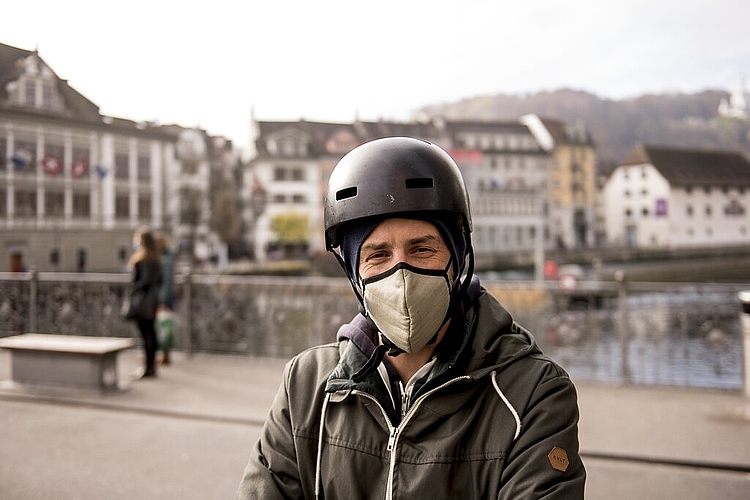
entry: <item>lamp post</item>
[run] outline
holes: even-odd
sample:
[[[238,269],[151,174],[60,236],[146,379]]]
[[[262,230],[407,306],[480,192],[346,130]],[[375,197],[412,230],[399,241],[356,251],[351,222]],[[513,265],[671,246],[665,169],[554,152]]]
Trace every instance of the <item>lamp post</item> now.
[[[268,203],[266,190],[263,187],[256,176],[254,174],[253,187],[251,195],[252,225],[252,236],[253,258],[256,262],[258,259],[258,252],[257,246],[258,236],[258,221],[260,217],[264,212]]]
[[[743,340],[743,349],[744,369],[743,373],[744,381],[744,392],[749,404],[750,402],[750,290],[747,290],[739,292],[738,297],[741,303],[742,310],[740,314],[740,318]]]

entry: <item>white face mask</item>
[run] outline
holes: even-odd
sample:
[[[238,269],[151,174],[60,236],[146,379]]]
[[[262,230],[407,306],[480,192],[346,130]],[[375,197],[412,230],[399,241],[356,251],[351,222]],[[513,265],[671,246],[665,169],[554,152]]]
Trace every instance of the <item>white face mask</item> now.
[[[431,270],[412,267],[404,263],[399,263],[391,269],[376,276],[363,280],[363,301],[366,312],[384,336],[399,348],[408,353],[418,352],[429,343],[445,322],[450,304],[450,282],[447,270]]]

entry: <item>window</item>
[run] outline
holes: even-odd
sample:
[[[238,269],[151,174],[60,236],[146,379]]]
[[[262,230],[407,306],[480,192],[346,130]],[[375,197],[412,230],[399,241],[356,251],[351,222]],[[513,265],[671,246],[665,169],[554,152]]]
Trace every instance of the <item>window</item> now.
[[[90,159],[90,155],[88,147],[78,147],[74,146],[72,150],[73,156],[73,161],[82,160],[88,165]]]
[[[691,205],[687,205],[686,208],[686,212],[688,216],[692,216],[693,214],[693,208]]]
[[[42,106],[47,109],[52,108],[52,88],[50,83],[44,83],[43,86],[42,102]]]
[[[625,216],[627,217],[631,217],[632,215],[632,210],[630,208],[626,208],[628,209],[625,209]]]
[[[706,205],[705,210],[705,214],[708,218],[709,217],[712,215],[712,210],[710,205]]]
[[[64,148],[62,145],[49,142],[45,144],[44,151],[45,149],[45,155],[50,155],[55,157],[62,161],[64,157]]]
[[[129,174],[128,153],[115,153],[115,178],[120,179],[129,179]]]
[[[57,269],[59,268],[60,260],[60,252],[59,248],[54,247],[50,252],[49,257],[49,261],[50,265]]]
[[[274,181],[305,181],[304,171],[302,168],[287,166],[278,166],[274,168]]]
[[[643,207],[641,211],[641,213],[643,217],[647,217],[649,214],[649,209],[645,207]]]
[[[25,86],[25,101],[26,105],[31,107],[35,107],[36,103],[36,81],[26,81]]]
[[[138,201],[138,212],[139,218],[143,219],[146,218],[150,218],[152,214],[152,207],[151,198],[140,195]]]
[[[195,175],[198,171],[198,162],[191,160],[182,160],[182,173],[189,175]]]
[[[5,217],[7,214],[7,195],[5,187],[3,186],[4,187],[0,187],[0,216]]]
[[[302,204],[306,202],[305,197],[304,195],[298,194],[294,194],[292,198],[293,203],[295,203]]]
[[[692,186],[690,185],[686,185],[685,188],[685,190],[687,194],[691,194],[692,192]]]
[[[10,161],[7,154],[7,148],[6,150],[7,145],[6,138],[4,134],[0,134],[0,170],[5,170],[6,166]]]
[[[91,212],[90,205],[90,193],[73,193],[73,217],[86,217],[90,216]]]
[[[58,217],[64,216],[64,193],[62,192],[47,191],[45,194],[45,214],[49,216]]]
[[[147,155],[139,155],[137,159],[137,168],[138,180],[151,180],[151,158]]]
[[[704,187],[704,191],[706,194],[710,194],[711,192],[711,187],[707,185],[705,186]]]
[[[276,203],[284,203],[285,201],[285,196],[282,194],[274,194],[273,197],[273,202]]]
[[[129,195],[125,194],[119,194],[115,196],[115,218],[120,219],[128,219],[130,215]]]
[[[35,191],[19,190],[15,192],[15,214],[19,217],[32,217],[37,215],[37,197]]]

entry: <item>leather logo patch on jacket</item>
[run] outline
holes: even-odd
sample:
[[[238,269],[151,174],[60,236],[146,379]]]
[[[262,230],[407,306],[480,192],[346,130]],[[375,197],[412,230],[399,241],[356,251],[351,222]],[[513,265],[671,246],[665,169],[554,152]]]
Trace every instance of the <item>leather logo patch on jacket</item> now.
[[[547,456],[550,463],[553,469],[563,472],[565,472],[570,464],[568,456],[566,451],[560,447],[554,446]]]

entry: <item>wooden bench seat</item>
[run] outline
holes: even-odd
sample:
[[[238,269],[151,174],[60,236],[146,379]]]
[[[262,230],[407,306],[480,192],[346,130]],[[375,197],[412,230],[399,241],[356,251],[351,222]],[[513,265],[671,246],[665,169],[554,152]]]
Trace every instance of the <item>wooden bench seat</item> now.
[[[119,389],[117,358],[120,352],[133,347],[135,343],[133,339],[125,338],[99,337],[29,333],[0,339],[0,348],[11,351],[11,376],[13,381],[22,384],[93,389],[104,391]]]

